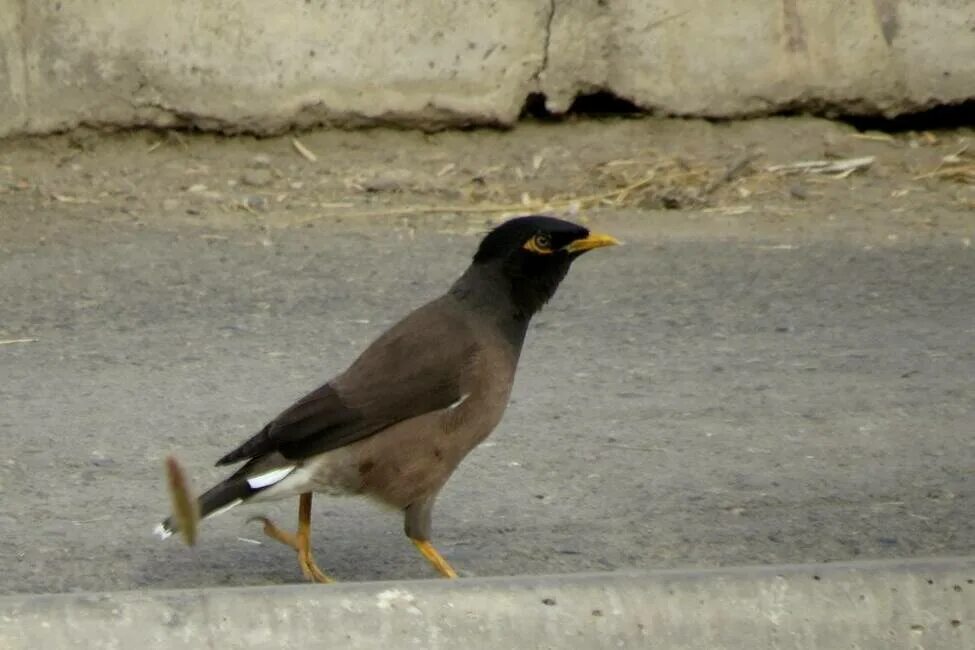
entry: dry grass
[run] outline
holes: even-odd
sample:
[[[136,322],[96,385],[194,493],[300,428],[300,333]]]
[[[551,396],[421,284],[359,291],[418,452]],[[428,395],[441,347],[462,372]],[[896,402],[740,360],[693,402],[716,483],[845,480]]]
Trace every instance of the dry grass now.
[[[969,147],[967,143],[956,152],[943,157],[941,162],[934,170],[915,176],[913,180],[934,179],[948,180],[963,183],[975,184],[975,158],[969,152]]]
[[[518,178],[503,178],[498,168],[488,168],[475,175],[475,180],[460,187],[461,202],[387,205],[367,210],[356,209],[347,203],[334,206],[351,209],[331,212],[344,217],[357,218],[394,214],[411,215],[448,213],[506,216],[528,212],[572,214],[585,209],[602,206],[617,208],[633,207],[674,209],[713,207],[751,195],[753,191],[747,185],[757,186],[771,179],[773,175],[752,166],[757,155],[749,153],[738,157],[727,166],[706,165],[689,159],[661,156],[611,160],[595,164],[570,176],[562,186],[580,189],[552,193],[548,195],[533,195],[523,189],[530,183],[521,183]],[[443,176],[454,170],[445,167],[437,176]],[[349,185],[358,185],[358,181],[350,178]],[[322,217],[314,216],[304,221],[312,221]]]
[[[462,199],[458,202],[415,204],[404,202],[361,210],[347,203],[332,206],[343,210],[327,210],[329,216],[364,218],[384,215],[469,214],[505,217],[528,212],[570,215],[595,207],[654,209],[716,209],[724,211],[742,210],[742,200],[772,192],[782,192],[786,176],[816,174],[824,182],[847,177],[870,167],[874,161],[873,157],[826,161],[805,161],[769,167],[755,164],[761,157],[760,153],[748,149],[722,165],[652,152],[638,158],[614,159],[593,163],[568,175],[558,186],[574,189],[543,194],[537,190],[534,195],[524,189],[533,185],[521,168],[509,169],[496,166],[480,170],[460,186],[456,192]],[[447,164],[434,175],[437,180],[455,175],[455,165]],[[404,194],[437,193],[427,188],[407,185],[401,188]],[[350,178],[345,181],[349,188],[363,190],[361,178]],[[545,159],[539,154],[532,159],[533,171],[537,172]],[[314,216],[304,221],[314,221],[322,216]]]

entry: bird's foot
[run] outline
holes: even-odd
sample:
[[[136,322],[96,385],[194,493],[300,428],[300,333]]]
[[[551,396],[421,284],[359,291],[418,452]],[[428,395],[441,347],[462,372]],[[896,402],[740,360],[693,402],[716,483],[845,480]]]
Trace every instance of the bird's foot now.
[[[325,584],[334,582],[334,579],[323,572],[317,565],[307,545],[303,548],[298,550],[298,562],[304,576],[310,581]]]
[[[420,552],[444,578],[457,578],[458,576],[456,572],[446,560],[439,553],[429,540],[421,540],[413,539],[411,540]]]
[[[299,550],[297,539],[295,535],[283,530],[266,517],[262,516],[256,516],[249,519],[248,523],[256,521],[262,522],[264,534],[288,546],[297,551]]]
[[[298,533],[293,534],[283,530],[266,517],[262,516],[253,517],[248,521],[260,521],[263,525],[263,532],[268,536],[288,546],[297,552],[299,566],[304,576],[310,581],[320,583],[330,583],[335,581],[320,569],[313,558],[310,543],[310,526],[308,522],[302,521],[300,512]]]

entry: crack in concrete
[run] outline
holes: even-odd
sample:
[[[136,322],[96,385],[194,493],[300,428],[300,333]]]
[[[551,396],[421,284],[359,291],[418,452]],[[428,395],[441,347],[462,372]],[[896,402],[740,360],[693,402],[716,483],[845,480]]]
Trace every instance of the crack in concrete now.
[[[556,4],[557,0],[549,0],[549,4],[546,19],[542,56],[542,60],[538,69],[533,73],[532,78],[536,83],[536,89],[540,88],[537,84],[540,80],[541,75],[545,72],[548,66],[552,32],[552,26],[556,10]]]
[[[28,130],[30,119],[30,103],[28,94],[30,87],[30,67],[28,61],[27,13],[29,0],[19,0],[19,12],[17,29],[21,56],[21,64],[20,79],[21,85],[19,99],[22,105],[23,114],[22,119],[22,129]]]

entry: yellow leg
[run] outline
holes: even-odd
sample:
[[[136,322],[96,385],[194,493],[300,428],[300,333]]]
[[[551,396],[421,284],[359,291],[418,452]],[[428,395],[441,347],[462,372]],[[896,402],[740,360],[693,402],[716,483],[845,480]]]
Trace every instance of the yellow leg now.
[[[458,578],[457,573],[428,540],[421,540],[413,539],[411,540],[420,552],[444,578]]]
[[[304,493],[300,495],[298,528],[296,538],[299,564],[305,577],[311,581],[322,583],[329,583],[334,581],[318,567],[311,554],[310,541],[310,521],[312,497],[312,493]]]
[[[281,529],[268,518],[260,515],[255,517],[251,517],[248,521],[260,521],[263,525],[263,532],[268,536],[288,546],[297,551],[298,547],[297,541],[295,535]]]
[[[298,555],[298,562],[304,576],[312,582],[327,583],[334,581],[319,568],[312,557],[310,543],[310,534],[311,528],[310,524],[312,493],[304,493],[300,495],[298,528],[296,533],[292,534],[282,530],[266,517],[254,517],[250,521],[261,521],[263,525],[263,530],[266,535],[296,550]]]

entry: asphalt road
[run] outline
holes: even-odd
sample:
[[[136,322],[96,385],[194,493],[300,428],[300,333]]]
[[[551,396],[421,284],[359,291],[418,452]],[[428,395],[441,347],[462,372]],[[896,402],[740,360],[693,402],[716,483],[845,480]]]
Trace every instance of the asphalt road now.
[[[626,238],[627,246],[593,253],[580,261],[531,330],[508,413],[493,437],[466,460],[441,497],[435,516],[435,542],[463,574],[482,575],[975,553],[975,252],[955,240],[864,243],[843,238],[670,236],[637,217],[600,224]],[[67,221],[37,214],[5,217],[0,248],[0,339],[37,339],[0,345],[0,593],[287,583],[302,581],[292,551],[264,539],[248,515],[266,513],[292,525],[296,503],[238,510],[206,523],[196,549],[152,538],[151,529],[168,508],[160,474],[163,456],[176,451],[200,489],[223,474],[211,463],[290,401],[342,369],[376,335],[406,311],[439,293],[462,270],[478,239],[466,229],[327,225],[274,231]],[[364,501],[318,499],[314,511],[314,548],[320,564],[343,581],[434,575],[401,533],[401,518]]]

